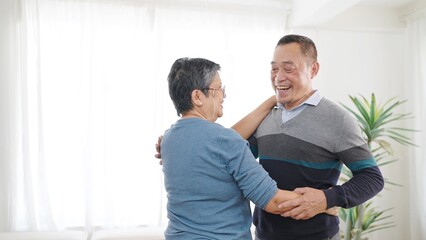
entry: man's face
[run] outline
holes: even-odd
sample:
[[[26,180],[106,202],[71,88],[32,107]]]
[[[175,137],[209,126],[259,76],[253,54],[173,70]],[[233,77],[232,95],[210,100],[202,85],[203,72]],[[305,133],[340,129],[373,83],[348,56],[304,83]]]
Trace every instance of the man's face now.
[[[308,64],[311,62],[302,54],[298,43],[290,43],[288,44],[276,46],[271,64],[271,79],[272,85],[276,93],[277,99],[288,111],[299,105],[310,96],[312,89],[312,79],[316,74],[319,67],[318,63]]]

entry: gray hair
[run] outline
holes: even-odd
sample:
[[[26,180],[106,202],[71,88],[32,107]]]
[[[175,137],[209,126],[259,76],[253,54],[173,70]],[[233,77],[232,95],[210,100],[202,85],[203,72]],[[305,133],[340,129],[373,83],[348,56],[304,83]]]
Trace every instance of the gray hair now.
[[[312,60],[312,63],[317,62],[317,50],[314,42],[309,38],[308,37],[299,35],[292,34],[290,35],[286,35],[281,38],[278,42],[276,46],[277,47],[281,45],[283,45],[291,43],[298,43],[300,46],[301,51],[304,56],[307,57]]]
[[[180,58],[175,61],[171,68],[168,78],[169,95],[175,107],[178,116],[192,109],[193,105],[191,99],[192,91],[197,89],[202,91],[207,97],[209,93],[208,89],[215,75],[220,69],[220,65],[209,60],[201,58]]]

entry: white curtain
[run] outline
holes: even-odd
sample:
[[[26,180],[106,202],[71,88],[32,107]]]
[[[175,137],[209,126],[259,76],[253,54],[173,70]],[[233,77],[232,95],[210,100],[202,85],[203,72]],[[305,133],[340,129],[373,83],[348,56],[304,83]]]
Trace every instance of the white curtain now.
[[[425,126],[426,118],[426,8],[415,12],[406,17],[407,24],[406,35],[406,42],[405,46],[406,50],[406,60],[405,75],[407,79],[405,84],[411,99],[416,115],[414,119],[414,129],[420,130],[420,132],[413,134],[414,142],[420,147],[411,148],[409,166],[409,186],[410,225],[411,239],[426,239],[426,209],[425,205],[426,199],[426,158],[426,130]]]
[[[222,77],[227,87],[228,96],[225,105],[225,117],[219,122],[228,127],[273,92],[270,88],[269,75],[269,62],[276,42],[284,34],[287,6],[276,5],[262,6],[254,1],[237,1],[239,7],[231,1],[196,1],[92,0],[2,0],[0,4],[0,31],[1,37],[0,78],[0,231],[30,231],[81,228],[89,231],[96,227],[156,226],[165,222],[163,185],[161,168],[154,158],[154,144],[158,136],[178,118],[169,97],[166,78],[171,64],[179,57],[205,57],[222,64]]]

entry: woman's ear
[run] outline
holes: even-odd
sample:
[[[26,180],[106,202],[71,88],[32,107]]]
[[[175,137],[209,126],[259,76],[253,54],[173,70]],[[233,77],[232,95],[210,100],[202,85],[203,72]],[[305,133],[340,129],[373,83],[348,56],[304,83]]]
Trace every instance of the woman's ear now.
[[[202,98],[202,94],[201,90],[195,89],[197,90],[193,90],[191,94],[191,98],[194,105],[198,107],[202,107],[203,103],[201,99]]]

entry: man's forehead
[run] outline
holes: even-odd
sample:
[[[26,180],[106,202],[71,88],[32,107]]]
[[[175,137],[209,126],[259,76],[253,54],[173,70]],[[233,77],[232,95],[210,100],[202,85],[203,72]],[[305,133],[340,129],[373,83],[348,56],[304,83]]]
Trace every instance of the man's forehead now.
[[[295,66],[296,64],[292,61],[285,61],[277,62],[273,61],[272,60],[271,65],[275,65],[290,66]]]

